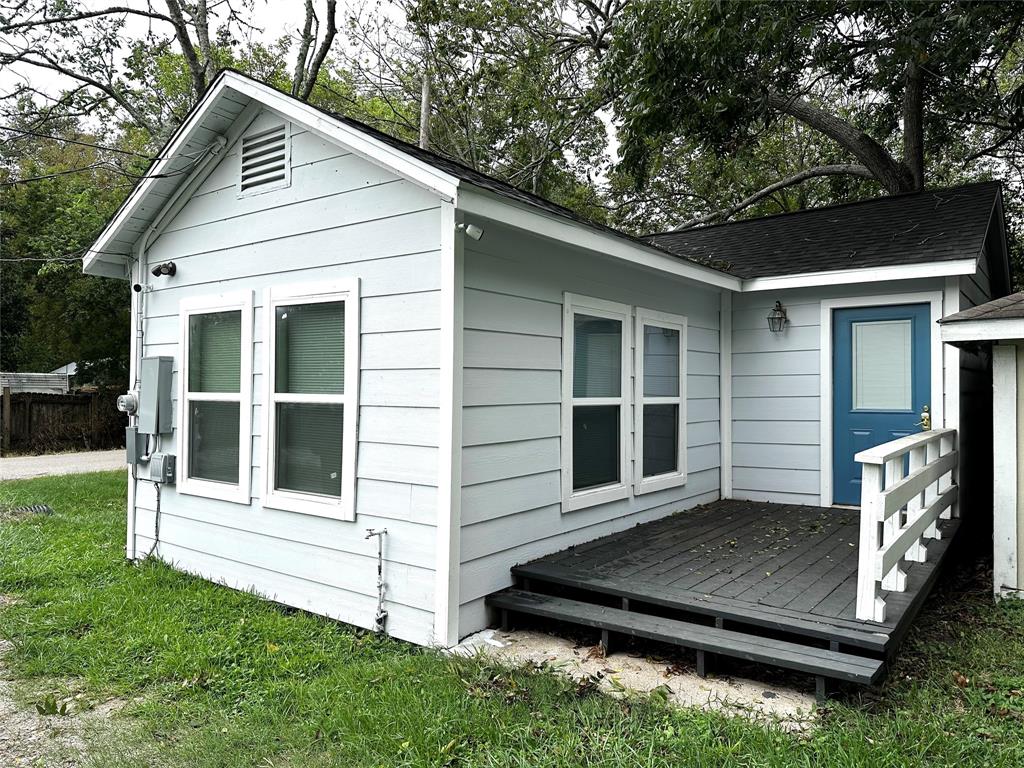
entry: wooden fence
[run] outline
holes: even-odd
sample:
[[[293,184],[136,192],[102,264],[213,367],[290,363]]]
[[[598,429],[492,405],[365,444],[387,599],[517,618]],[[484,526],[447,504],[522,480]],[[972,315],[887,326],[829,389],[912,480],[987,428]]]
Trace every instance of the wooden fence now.
[[[117,391],[105,390],[87,393],[51,394],[31,392],[12,392],[6,386],[2,392],[2,410],[0,414],[0,436],[2,452],[48,452],[70,450],[90,450],[123,447],[127,417],[115,409]]]

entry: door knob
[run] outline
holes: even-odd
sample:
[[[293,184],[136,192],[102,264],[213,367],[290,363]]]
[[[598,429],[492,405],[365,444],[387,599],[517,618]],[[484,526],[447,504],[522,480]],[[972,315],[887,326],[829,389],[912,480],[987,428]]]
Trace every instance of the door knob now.
[[[925,405],[920,416],[920,421],[915,425],[922,428],[922,431],[929,431],[931,428],[931,415],[929,410],[929,406]]]

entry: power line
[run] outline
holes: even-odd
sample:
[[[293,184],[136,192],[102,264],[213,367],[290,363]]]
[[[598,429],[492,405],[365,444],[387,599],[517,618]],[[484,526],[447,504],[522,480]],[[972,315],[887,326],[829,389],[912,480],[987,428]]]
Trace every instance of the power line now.
[[[69,174],[99,169],[105,169],[137,181],[148,179],[171,178],[190,173],[198,163],[215,145],[212,144],[194,155],[187,166],[178,170],[165,173],[135,175],[112,163],[102,161],[78,168],[74,168],[43,175],[7,181],[0,181],[0,187],[9,187],[27,183],[45,180]]]
[[[0,130],[8,131],[25,135],[88,147],[142,158],[150,160],[158,159],[158,158],[129,150],[122,149],[79,140],[60,137],[29,130],[7,126],[0,126]]]

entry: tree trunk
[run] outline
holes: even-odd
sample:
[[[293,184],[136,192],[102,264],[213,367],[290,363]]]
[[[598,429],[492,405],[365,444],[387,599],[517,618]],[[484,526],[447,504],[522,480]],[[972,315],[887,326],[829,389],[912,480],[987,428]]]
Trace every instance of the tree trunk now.
[[[923,136],[923,84],[924,74],[914,54],[913,53],[907,64],[905,75],[905,86],[903,102],[903,164],[910,177],[913,190],[923,190],[925,180]]]

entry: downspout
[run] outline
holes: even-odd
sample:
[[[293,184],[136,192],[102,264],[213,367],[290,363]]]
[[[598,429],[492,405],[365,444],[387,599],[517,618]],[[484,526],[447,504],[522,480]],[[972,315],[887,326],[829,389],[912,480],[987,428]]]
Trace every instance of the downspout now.
[[[178,186],[150,225],[140,236],[135,247],[135,260],[138,266],[140,283],[136,322],[136,353],[133,362],[135,373],[132,389],[137,391],[141,385],[141,361],[144,355],[144,324],[146,295],[149,291],[148,285],[142,282],[147,274],[147,249],[164,228],[181,210],[212,169],[211,164],[223,151],[227,145],[227,137],[218,134],[206,149],[204,155],[198,160],[194,169],[189,174],[184,183]],[[137,465],[132,465],[133,491],[131,561],[137,560],[136,534],[138,477]],[[160,493],[158,487],[155,513],[158,527],[160,512]],[[131,416],[131,424],[137,425],[139,416]],[[157,547],[155,541],[150,553]]]

